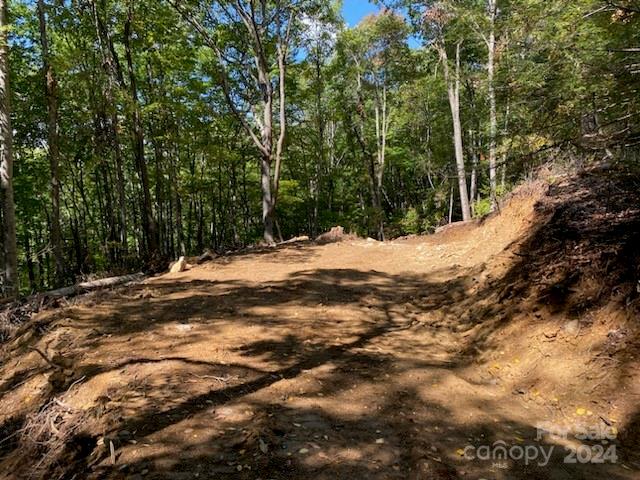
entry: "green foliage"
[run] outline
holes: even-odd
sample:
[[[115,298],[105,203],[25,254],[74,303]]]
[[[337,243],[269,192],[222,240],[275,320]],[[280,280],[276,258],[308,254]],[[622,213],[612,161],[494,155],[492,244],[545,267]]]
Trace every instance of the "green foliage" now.
[[[475,201],[473,205],[473,212],[475,217],[482,217],[489,214],[491,211],[491,202],[490,198],[486,197]]]
[[[404,234],[417,234],[422,233],[423,229],[423,220],[421,219],[417,209],[414,207],[409,208],[400,222]]]

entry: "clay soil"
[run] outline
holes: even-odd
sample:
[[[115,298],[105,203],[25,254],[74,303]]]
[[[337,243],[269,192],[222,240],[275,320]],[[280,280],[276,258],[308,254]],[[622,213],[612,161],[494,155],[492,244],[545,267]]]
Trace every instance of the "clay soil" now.
[[[1,478],[134,479],[530,479],[640,479],[638,334],[640,201],[638,177],[621,171],[588,171],[576,176],[557,176],[523,186],[506,201],[500,213],[474,223],[454,225],[433,236],[408,238],[384,243],[350,238],[324,245],[305,242],[222,257],[180,273],[157,276],[131,286],[94,293],[40,313],[3,346],[0,379],[0,470]],[[484,460],[468,458],[469,448],[499,445],[554,449],[548,464],[511,458]],[[581,426],[609,432],[614,438],[577,441],[574,431]],[[582,443],[590,449],[592,463],[566,463],[565,457]],[[537,435],[536,427],[545,422],[571,430],[567,438]],[[597,446],[615,446],[615,457],[598,464]]]

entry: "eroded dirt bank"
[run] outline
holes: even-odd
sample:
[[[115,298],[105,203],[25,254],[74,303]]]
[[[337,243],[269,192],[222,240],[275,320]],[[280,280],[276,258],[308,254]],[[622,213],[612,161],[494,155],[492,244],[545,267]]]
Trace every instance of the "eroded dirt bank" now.
[[[3,347],[0,375],[0,471],[4,478],[134,478],[157,479],[208,478],[269,479],[546,479],[639,478],[638,437],[640,387],[638,367],[640,192],[638,178],[624,172],[599,171],[522,186],[498,214],[475,224],[453,226],[437,235],[382,243],[355,239],[321,246],[308,243],[288,245],[272,251],[225,257],[182,273],[159,276],[134,287],[93,294],[73,305],[43,313],[21,335]],[[595,462],[600,449],[615,445],[616,458],[603,458],[605,463],[566,463],[567,447],[579,447],[574,431],[581,426],[612,436],[605,445],[601,438],[583,442]],[[551,454],[545,466],[538,466],[543,459],[478,460],[479,447],[502,445]],[[549,436],[536,440],[539,424],[574,430],[566,439]],[[46,362],[33,346],[55,362]]]

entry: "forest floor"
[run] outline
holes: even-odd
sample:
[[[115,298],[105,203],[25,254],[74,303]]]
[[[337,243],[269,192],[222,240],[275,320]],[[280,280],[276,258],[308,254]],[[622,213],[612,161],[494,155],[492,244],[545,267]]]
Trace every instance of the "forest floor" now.
[[[436,235],[381,242],[350,238],[323,246],[306,242],[224,257],[180,273],[157,276],[136,285],[93,293],[42,313],[3,346],[0,383],[0,478],[134,479],[501,479],[640,479],[640,328],[639,321],[640,191],[638,177],[619,171],[587,171],[575,176],[552,177],[520,187],[497,214],[477,222],[449,226]],[[541,425],[559,435],[540,434]],[[581,438],[582,428],[592,439]]]

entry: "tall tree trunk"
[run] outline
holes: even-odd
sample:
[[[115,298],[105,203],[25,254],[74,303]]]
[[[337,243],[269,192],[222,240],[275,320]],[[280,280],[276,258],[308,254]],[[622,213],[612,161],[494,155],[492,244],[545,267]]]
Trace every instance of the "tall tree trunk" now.
[[[55,265],[55,276],[56,284],[62,284],[64,276],[64,265],[60,221],[60,191],[59,168],[59,140],[57,84],[54,70],[50,62],[50,56],[44,0],[38,0],[37,5],[42,53],[43,69],[48,118],[48,126],[47,137],[50,168],[51,198],[52,207],[51,212],[51,241]]]
[[[478,148],[480,143],[477,138],[477,134],[472,130],[470,128],[469,133],[469,140],[471,144],[470,152],[472,159],[471,183],[470,186],[470,197],[472,212],[475,215],[474,207],[477,193],[478,175],[477,176],[478,164]]]
[[[264,239],[267,244],[275,244],[274,229],[274,209],[271,185],[271,160],[270,156],[263,154],[260,159],[261,179],[262,201],[262,217],[264,228]]]
[[[121,145],[118,133],[118,120],[114,94],[118,80],[117,61],[113,54],[110,37],[108,31],[100,19],[95,1],[91,1],[91,9],[97,38],[101,54],[103,67],[107,78],[105,91],[104,93],[106,102],[109,107],[109,123],[110,137],[112,144],[116,169],[117,190],[120,225],[119,235],[122,248],[126,255],[128,248],[127,221],[126,192],[125,187],[124,165]]]
[[[311,237],[314,238],[319,235],[319,218],[320,196],[322,178],[322,174],[326,165],[326,150],[325,139],[326,119],[323,98],[324,98],[325,86],[322,68],[323,64],[322,49],[321,42],[318,40],[314,57],[316,89],[316,102],[315,106],[316,110],[316,123],[318,139],[318,159],[315,166],[313,179],[311,189],[313,204],[312,216],[310,228]]]
[[[458,181],[462,214],[464,222],[471,219],[471,213],[467,186],[462,135],[462,129],[460,117],[460,52],[461,44],[458,43],[456,49],[456,67],[455,78],[452,79],[449,71],[448,58],[444,45],[439,46],[438,48],[442,61],[452,117],[454,134],[454,142]]]
[[[389,127],[390,122],[389,118],[387,98],[387,88],[385,84],[382,87],[382,96],[376,91],[375,114],[375,120],[377,144],[377,163],[374,174],[375,178],[375,186],[376,192],[375,197],[378,203],[375,207],[378,211],[377,214],[379,215],[377,228],[378,228],[377,236],[380,241],[385,241],[384,230],[384,216],[382,206],[382,202],[384,173],[386,162],[386,146]]]
[[[142,206],[141,210],[143,233],[146,239],[147,245],[147,253],[150,258],[156,256],[158,249],[156,227],[153,218],[152,204],[150,192],[148,172],[144,150],[144,134],[137,89],[137,82],[134,68],[131,45],[133,14],[133,1],[129,3],[128,15],[125,24],[124,44],[128,70],[130,93],[133,104],[132,120],[133,126],[133,151],[136,165],[140,177],[142,193]]]
[[[493,212],[497,207],[497,170],[496,166],[497,130],[496,97],[494,80],[495,64],[495,47],[496,43],[495,34],[495,22],[497,11],[496,0],[489,0],[489,8],[490,28],[489,37],[487,42],[488,52],[488,91],[490,111],[490,133],[489,156],[490,189],[491,203],[491,208]]]
[[[180,182],[178,165],[180,161],[180,150],[176,147],[174,153],[175,157],[170,166],[171,170],[172,186],[175,199],[175,226],[177,247],[179,255],[187,255],[185,245],[182,219],[182,200],[179,186]],[[180,138],[179,131],[176,127],[178,138]]]
[[[288,47],[291,23],[293,15],[293,10],[289,15],[289,22],[286,32],[283,37],[280,20],[276,20],[277,24],[278,38],[276,46],[277,58],[279,94],[278,98],[279,102],[279,133],[276,145],[275,158],[275,165],[273,178],[271,216],[271,220],[277,228],[279,241],[283,240],[276,214],[276,208],[280,182],[282,160],[285,144],[287,132],[286,97],[286,83],[287,61]]]
[[[382,123],[380,111],[380,106],[377,98],[375,105],[376,149],[375,154],[370,147],[365,132],[365,126],[367,122],[367,113],[365,107],[365,101],[363,95],[362,78],[359,72],[356,79],[356,86],[357,104],[355,109],[357,114],[358,124],[352,122],[352,129],[357,142],[362,152],[362,155],[369,173],[369,182],[371,194],[371,204],[374,211],[375,218],[373,219],[375,223],[376,235],[380,240],[384,240],[384,219],[382,207],[382,176],[380,171],[380,167],[384,162],[384,148],[382,140]]]
[[[2,216],[4,231],[3,241],[4,251],[4,274],[3,282],[6,295],[13,297],[17,295],[19,287],[18,279],[17,256],[16,224],[13,185],[13,131],[11,125],[11,117],[9,72],[8,11],[7,0],[0,0],[0,199],[2,203]]]
[[[257,60],[258,70],[258,80],[260,85],[260,89],[263,93],[262,103],[261,142],[263,149],[260,160],[262,200],[262,216],[264,227],[264,239],[267,244],[271,245],[275,244],[274,229],[274,217],[275,213],[274,192],[271,179],[271,168],[273,157],[273,88],[264,58]]]
[[[29,228],[27,227],[24,234],[25,253],[29,283],[29,288],[31,292],[36,291],[36,280],[34,264],[33,259],[33,253],[31,247],[30,235]]]
[[[508,150],[505,148],[502,154],[501,167],[501,190],[504,191],[506,187],[507,159],[508,161]],[[506,137],[508,134],[509,127],[510,105],[508,101],[507,103],[505,114],[503,135]]]
[[[164,216],[164,200],[163,171],[164,161],[163,146],[160,142],[157,133],[156,134],[150,121],[150,130],[152,138],[152,143],[154,152],[155,172],[155,201],[157,210],[156,217],[156,222],[158,233],[158,241],[160,250],[164,253],[168,253],[166,238],[166,224]]]
[[[125,180],[122,151],[117,132],[117,115],[114,111],[112,114],[111,127],[112,135],[114,146],[114,152],[116,171],[118,201],[120,220],[120,241],[124,253],[126,254],[128,249],[127,218],[126,196],[125,187]]]
[[[448,223],[451,224],[453,219],[453,209],[454,193],[454,189],[453,184],[450,189],[449,209],[448,218]]]

